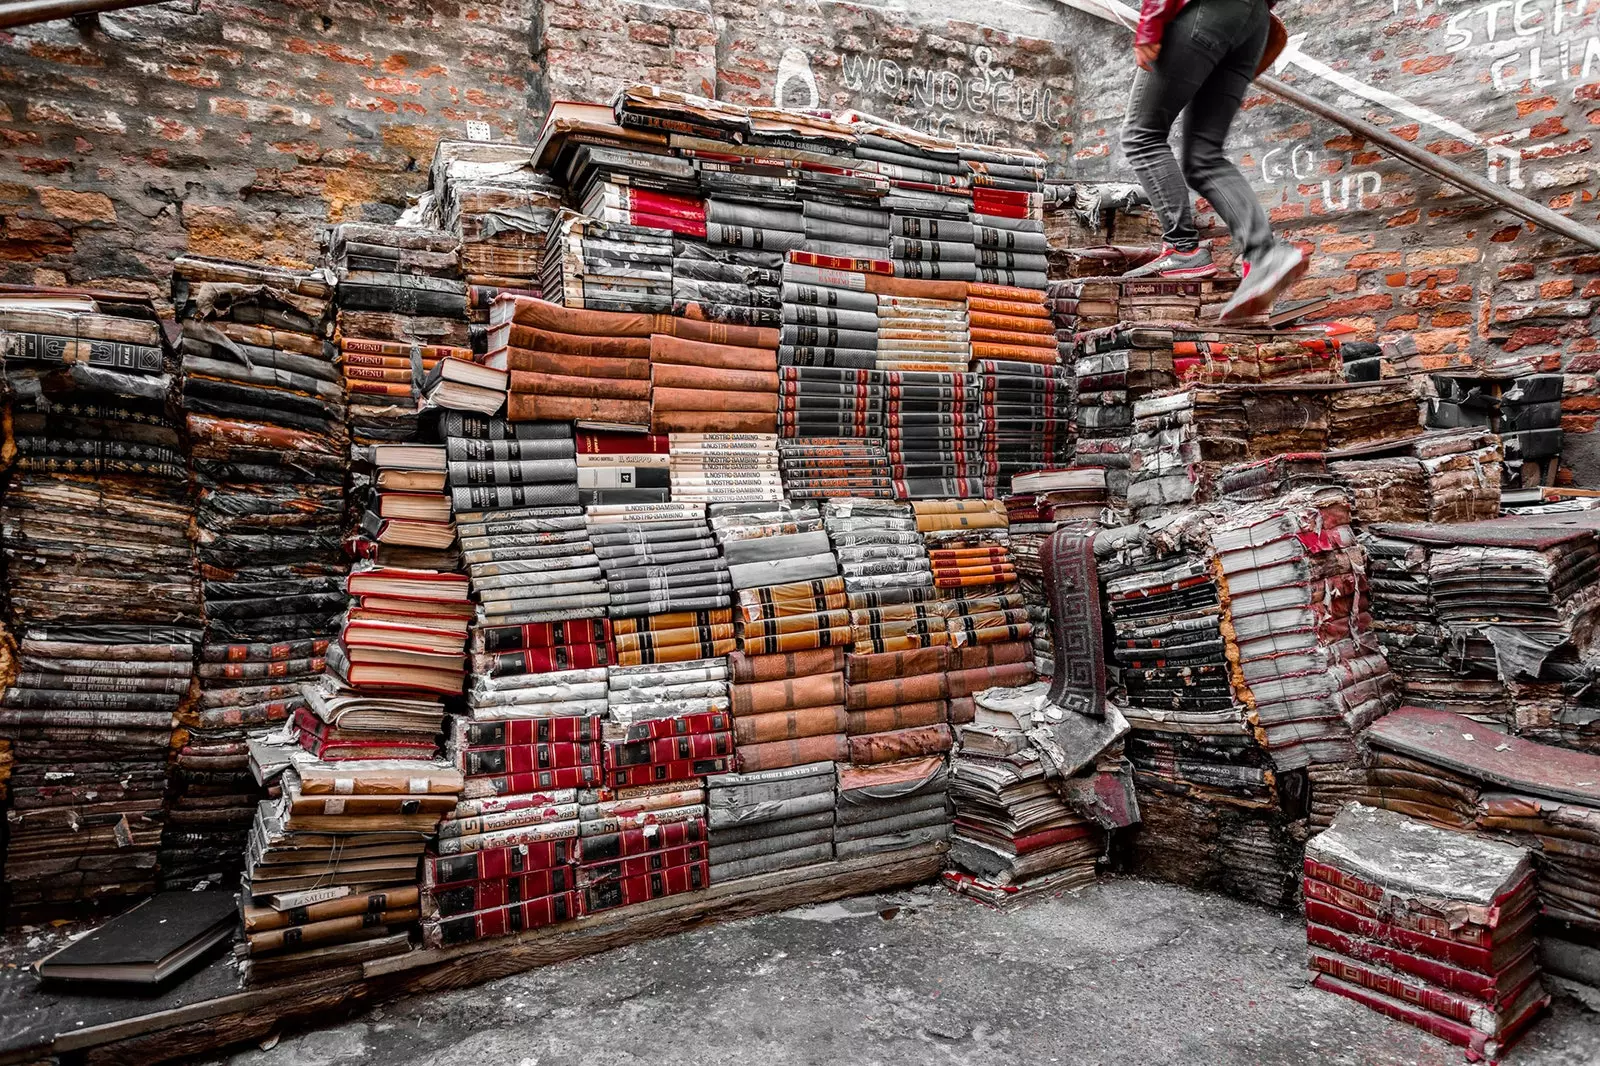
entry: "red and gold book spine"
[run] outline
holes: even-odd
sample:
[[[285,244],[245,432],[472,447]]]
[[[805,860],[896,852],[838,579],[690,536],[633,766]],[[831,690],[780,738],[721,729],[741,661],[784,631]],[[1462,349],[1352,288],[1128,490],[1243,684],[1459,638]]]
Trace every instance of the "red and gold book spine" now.
[[[706,888],[710,884],[709,862],[700,862],[682,866],[668,868],[639,877],[621,879],[585,888],[580,895],[580,907],[583,914],[592,914],[617,907],[645,902],[649,900]]]
[[[647,854],[707,840],[707,828],[705,819],[697,818],[675,823],[651,825],[583,838],[576,842],[576,860],[583,864]]]
[[[663,764],[688,763],[731,755],[733,751],[732,732],[678,734],[634,741],[610,741],[605,746],[605,767],[609,771]]]
[[[610,787],[625,787],[659,782],[685,780],[710,774],[730,772],[733,762],[732,756],[719,757],[654,763],[643,765],[616,767],[606,771],[605,782]]]

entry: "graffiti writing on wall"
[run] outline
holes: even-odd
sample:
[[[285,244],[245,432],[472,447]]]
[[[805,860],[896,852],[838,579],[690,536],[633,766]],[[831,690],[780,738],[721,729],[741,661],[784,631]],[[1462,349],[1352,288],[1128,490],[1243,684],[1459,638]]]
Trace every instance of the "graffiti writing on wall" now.
[[[972,47],[965,67],[939,68],[853,52],[841,53],[837,69],[841,88],[851,95],[852,105],[932,134],[979,143],[1018,142],[1018,124],[1059,131],[1067,125],[1067,115],[1062,93],[1046,85],[1042,79],[1020,75],[1013,66],[998,59],[991,47]],[[798,49],[788,49],[780,61],[774,88],[774,104],[786,107],[821,107],[823,94],[809,57]]]
[[[1598,0],[1435,0],[1432,5],[1446,13],[1444,24],[1446,52],[1470,56],[1482,64],[1495,91],[1503,94],[1550,87],[1571,81],[1591,81],[1600,76],[1600,33],[1596,33],[1593,15],[1600,4]],[[1395,12],[1415,9],[1419,14],[1428,6],[1425,0],[1392,0]]]
[[[1376,197],[1382,190],[1382,174],[1371,170],[1350,171],[1333,176],[1330,171],[1341,167],[1331,154],[1304,141],[1290,145],[1279,145],[1268,150],[1259,158],[1260,181],[1270,186],[1282,188],[1290,194],[1308,201],[1319,199],[1326,211],[1361,209],[1368,197]]]

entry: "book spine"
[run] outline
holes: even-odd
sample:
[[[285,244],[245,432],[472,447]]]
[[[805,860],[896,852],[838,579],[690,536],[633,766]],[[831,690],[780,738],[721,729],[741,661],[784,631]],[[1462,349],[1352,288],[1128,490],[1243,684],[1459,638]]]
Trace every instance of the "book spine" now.
[[[568,892],[510,904],[489,910],[442,919],[430,919],[422,923],[424,945],[431,948],[443,948],[511,935],[528,930],[557,924],[574,919],[581,913],[581,899],[577,892]]]
[[[578,867],[577,883],[580,888],[587,888],[627,879],[644,877],[667,870],[705,862],[708,858],[708,845],[702,841],[647,854],[601,862],[583,864]]]
[[[423,864],[423,885],[427,887],[482,880],[504,879],[530,871],[558,867],[573,861],[577,840],[561,839],[540,842],[499,846],[461,855],[426,855]]]
[[[733,741],[731,732],[725,732],[672,735],[651,739],[607,743],[605,750],[605,765],[609,771],[665,764],[669,765],[716,759],[733,754]],[[713,771],[696,771],[702,773]]]
[[[431,887],[429,909],[440,918],[497,908],[573,891],[576,887],[573,865],[563,865],[505,878],[488,879]]]
[[[698,735],[724,734],[733,727],[730,715],[720,712],[704,712],[665,718],[651,719],[629,725],[625,740],[629,742],[659,741],[664,739]]]
[[[647,826],[582,838],[577,843],[577,859],[583,863],[592,863],[647,854],[707,840],[705,819],[700,818],[661,825]]]
[[[568,788],[594,787],[600,785],[602,775],[599,765],[589,764],[549,770],[484,776],[476,782],[483,790],[481,794],[502,795]]]
[[[709,886],[710,880],[708,861],[684,866],[669,868],[641,876],[610,881],[584,889],[580,896],[580,906],[583,914],[592,914],[617,907],[640,903],[670,895],[701,890]]]

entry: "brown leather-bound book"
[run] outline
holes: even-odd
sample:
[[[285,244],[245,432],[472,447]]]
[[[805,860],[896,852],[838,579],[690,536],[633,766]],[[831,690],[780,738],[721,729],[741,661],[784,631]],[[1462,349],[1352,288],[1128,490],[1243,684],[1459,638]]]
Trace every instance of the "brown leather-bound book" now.
[[[848,717],[844,707],[837,705],[803,708],[737,717],[734,721],[734,733],[736,744],[742,746],[842,733],[846,730]]]
[[[618,666],[635,666],[651,664],[670,664],[726,655],[737,647],[737,640],[731,639],[662,646],[616,653],[616,661]]]
[[[843,673],[829,673],[796,678],[733,685],[731,689],[732,710],[735,715],[760,714],[799,708],[841,704],[845,702],[846,688]]]
[[[512,348],[507,350],[504,368],[514,373],[524,371],[590,377],[649,380],[649,360],[640,358],[619,358],[578,355],[560,352]]]
[[[1006,514],[984,513],[936,513],[934,514],[918,514],[916,518],[918,532],[942,531],[964,529],[1006,528],[1009,524]]]
[[[935,588],[946,589],[974,587],[1015,582],[1016,574],[1014,570],[996,570],[979,572],[959,571],[935,571]]]
[[[848,598],[845,592],[810,596],[803,598],[783,598],[774,602],[742,603],[740,607],[741,619],[747,623],[791,617],[804,617],[814,613],[841,610],[847,608]]]
[[[768,392],[749,392],[663,387],[657,384],[651,394],[652,409],[657,412],[679,411],[684,412],[738,412],[771,413],[775,416],[777,408],[777,394]]]
[[[634,400],[647,401],[651,395],[649,381],[601,377],[583,377],[519,371],[510,374],[509,391],[513,394],[532,394],[548,396],[565,396],[609,400]]]
[[[591,399],[581,397],[547,396],[519,393],[508,396],[507,415],[508,421],[567,421],[582,420],[642,426],[650,421],[649,402],[630,400]]]
[[[652,332],[659,334],[690,340],[735,346],[777,349],[781,332],[775,328],[750,326],[694,320],[670,315],[656,315]]]
[[[1015,301],[1034,304],[1044,304],[1047,298],[1045,291],[989,283],[969,282],[964,285],[969,296]]]
[[[674,388],[698,390],[719,390],[776,394],[778,390],[778,376],[776,372],[719,369],[671,364],[652,363],[651,381],[657,388]]]
[[[1003,614],[980,616],[972,622],[951,623],[953,627],[960,626],[960,638],[951,642],[964,645],[981,645],[1011,642],[1031,636],[1034,628],[1029,620],[1007,620]]]
[[[965,670],[953,670],[946,674],[948,695],[952,697],[970,696],[989,687],[1014,687],[1032,683],[1037,678],[1034,663],[1030,662],[984,667]]]
[[[942,674],[951,668],[949,664],[954,652],[942,647],[930,647],[912,651],[878,654],[854,654],[846,656],[844,668],[848,682],[852,687],[868,683],[926,674]]]
[[[687,627],[674,629],[652,630],[643,633],[617,634],[613,636],[615,650],[620,653],[663,649],[675,646],[734,639],[734,628],[731,623],[722,625]]]
[[[595,337],[648,337],[655,329],[657,315],[600,311],[570,308],[541,299],[513,297],[512,323],[553,332]]]
[[[979,499],[943,499],[941,500],[918,500],[913,503],[913,510],[916,515],[955,513],[990,513],[1002,515],[1006,514],[1006,508],[1003,502],[995,500]]]
[[[957,281],[942,281],[913,279],[874,274],[866,274],[865,279],[865,291],[871,294],[949,300],[964,300],[968,294],[966,283]]]
[[[662,411],[650,420],[651,431],[658,433],[685,432],[718,432],[777,433],[777,413],[738,412]]]
[[[790,634],[782,634],[752,639],[743,639],[740,648],[748,654],[763,655],[830,647],[848,647],[852,641],[852,627],[845,626]]]
[[[848,712],[847,734],[853,736],[936,725],[948,722],[948,707],[946,701],[934,700]]]
[[[1045,335],[1018,331],[973,326],[969,331],[969,340],[973,343],[1025,346],[1055,351],[1055,344],[1052,338]]]
[[[1034,649],[1030,641],[1013,642],[951,649],[948,656],[948,669],[954,671],[1022,663],[1032,664],[1034,657]]]
[[[733,682],[738,685],[840,671],[845,661],[845,650],[842,646],[768,655],[748,655],[741,651],[728,656]]]
[[[777,357],[774,349],[708,343],[660,334],[651,337],[650,358],[652,362],[775,373],[777,369]]]
[[[1054,348],[991,344],[974,342],[972,348],[973,359],[1007,360],[1047,364],[1057,363],[1058,355]]]
[[[824,761],[844,762],[848,760],[850,752],[848,738],[841,732],[835,734],[739,746],[737,750],[739,766],[742,772],[775,769]]]
[[[841,608],[849,602],[842,577],[830,577],[816,580],[740,590],[739,597],[743,617],[746,621],[795,614],[808,614]]]
[[[1050,312],[1041,304],[974,296],[967,300],[969,312],[980,312],[1018,316],[1051,320]]]
[[[947,723],[922,727],[851,737],[848,741],[850,761],[857,764],[878,764],[948,752],[952,746],[953,733]]]
[[[730,624],[733,620],[732,608],[700,611],[684,611],[617,619],[612,621],[613,634],[630,634],[704,626]]]
[[[953,698],[949,701],[949,721],[952,727],[969,724],[975,721],[975,701],[972,696]]]
[[[859,654],[898,653],[946,646],[952,643],[950,634],[946,631],[929,632],[923,631],[885,634],[879,630],[856,627],[852,651]]]
[[[969,327],[973,329],[983,329],[1016,332],[1027,334],[1051,334],[1055,331],[1051,319],[1015,316],[973,311],[969,313]]]
[[[512,323],[508,343],[513,348],[595,357],[648,359],[650,352],[649,336],[589,336],[542,329]]]
[[[851,612],[836,610],[807,614],[787,615],[772,619],[744,622],[742,634],[749,639],[785,633],[802,632],[824,628],[852,625]]]
[[[852,711],[905,703],[912,703],[945,698],[948,694],[946,680],[947,674],[924,674],[848,685],[846,705]]]

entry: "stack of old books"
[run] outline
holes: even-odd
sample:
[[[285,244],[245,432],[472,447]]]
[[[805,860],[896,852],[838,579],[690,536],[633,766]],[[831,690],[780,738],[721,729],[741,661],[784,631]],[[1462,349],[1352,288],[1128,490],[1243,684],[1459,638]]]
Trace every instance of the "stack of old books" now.
[[[1192,391],[1147,397],[1134,403],[1127,505],[1133,519],[1147,519],[1188,507],[1201,496],[1198,467],[1200,455]]]
[[[461,772],[442,762],[379,759],[323,762],[301,753],[276,775],[280,794],[258,805],[247,848],[243,900],[246,937],[240,948],[246,982],[254,984],[409,951],[409,931],[420,917],[418,865],[428,836],[456,806],[464,785]]]
[[[841,860],[889,853],[948,840],[952,831],[949,809],[949,772],[942,754],[908,758],[867,765],[840,766],[834,832],[834,853]]]
[[[1299,815],[1253,732],[1244,707],[1233,698],[1223,630],[1224,617],[1209,539],[1215,516],[1197,509],[1097,535],[1094,548],[1111,620],[1112,678],[1118,706],[1132,727],[1125,749],[1133,765],[1142,825],[1133,840],[1133,868],[1170,881],[1224,891],[1273,906],[1285,906],[1293,899],[1297,876]]]
[[[1000,360],[1033,364],[1055,365],[1058,360],[1054,323],[1045,304],[1046,294],[1038,289],[970,282],[965,303],[971,341],[972,360]],[[1042,257],[1042,233],[1039,239]]]
[[[778,425],[780,434],[786,439],[882,439],[885,427],[885,399],[890,389],[888,375],[874,370],[803,365],[785,366],[779,367]]]
[[[727,562],[722,558],[708,522],[705,503],[664,503],[660,504],[600,504],[585,509],[588,528],[605,579],[609,599],[608,614],[614,619],[726,609],[733,589]]]
[[[673,241],[673,295],[672,314],[710,322],[776,329],[781,323],[781,300],[780,277],[783,253],[709,245],[703,241],[677,235]]]
[[[821,646],[823,629],[786,635],[780,631],[789,624],[805,626],[830,603],[843,601],[842,585],[836,578],[760,588],[741,593],[738,611],[742,626],[773,635],[754,638],[750,652],[735,652],[728,658],[735,709],[734,728],[740,768],[748,772],[771,770],[821,761],[842,761],[847,757],[846,714],[842,698],[828,704],[820,699],[835,692],[844,657],[843,646]],[[807,693],[805,706],[792,708],[774,694],[795,686]],[[780,639],[795,642],[797,650],[782,650]]]
[[[1535,922],[1539,908],[1533,864],[1527,849],[1472,835],[1449,832],[1390,811],[1353,804],[1342,810],[1330,828],[1307,843],[1304,884],[1309,963],[1314,987],[1339,994],[1464,1048],[1472,1055],[1496,1059],[1515,1042],[1550,1001],[1541,983]]]
[[[775,434],[751,432],[716,432],[686,433],[670,433],[669,468],[672,500],[710,503],[716,501],[776,501],[782,499],[783,487],[779,464],[778,438]]]
[[[1071,423],[1073,383],[1066,367],[986,359],[973,364],[982,379],[983,405],[988,419],[984,455],[992,465],[995,493],[1009,485],[1014,477],[1025,472],[1062,465],[1070,460],[1072,449]]]
[[[1332,484],[1325,453],[1316,452],[1283,453],[1264,459],[1222,468],[1213,483],[1220,499],[1236,503],[1257,502],[1282,495],[1295,489]]]
[[[187,528],[193,519],[179,430],[166,409],[173,368],[153,307],[141,297],[77,290],[15,289],[0,295],[0,342],[10,396],[8,437],[16,453],[2,508],[8,624],[21,645],[0,706],[0,733],[8,742],[10,793],[4,874],[13,920],[28,922],[156,888],[159,849],[172,856],[172,879],[181,884],[212,869],[215,817],[199,804],[184,802],[187,825],[163,835],[163,807],[175,713],[186,707],[200,632],[199,590]],[[197,782],[186,776],[195,764],[240,742],[243,733],[197,711],[195,724],[209,729],[180,750],[174,777],[181,792]],[[212,794],[224,802],[232,790],[224,785]],[[217,806],[224,834],[230,812]]]
[[[540,275],[546,234],[560,207],[560,191],[537,165],[537,149],[508,142],[440,141],[436,146],[430,170],[430,199],[427,216],[432,225],[460,240],[460,262],[469,286],[469,306],[475,320],[484,320],[488,304],[500,294],[541,295]]]
[[[1037,893],[1078,887],[1092,880],[1104,837],[1098,827],[1068,806],[1046,776],[1038,751],[1017,724],[999,717],[994,722],[961,726],[950,769],[950,796],[955,814],[950,860],[963,873],[946,876],[960,891],[997,904],[1016,901]]]
[[[575,837],[567,836],[528,843],[499,845],[453,855],[426,855],[423,860],[421,929],[424,947],[439,948],[482,940],[564,922],[577,917]],[[552,816],[567,814],[577,804],[562,802],[577,792],[569,789],[511,798],[511,802],[539,805]],[[463,800],[456,810],[478,810],[485,801]]]
[[[819,761],[774,769],[715,775],[708,779],[708,821],[710,840],[711,876],[717,883],[831,860],[833,853],[836,764],[832,761]]]
[[[983,497],[994,483],[997,467],[987,457],[985,437],[991,421],[984,412],[983,378],[979,374],[905,371],[893,374],[891,381],[900,386],[887,401],[888,445],[897,498],[918,500],[957,497]]]
[[[892,472],[882,438],[855,436],[786,436],[779,440],[779,465],[785,493],[793,500],[819,500],[837,498],[887,499],[893,496]],[[784,368],[784,372],[804,370],[808,368]],[[845,371],[842,373],[871,373],[864,371]]]
[[[777,430],[778,391],[776,331],[752,327],[722,326],[717,331],[740,343],[694,340],[659,334],[651,338],[649,398],[652,432],[774,434]]]
[[[973,281],[985,284],[1041,291],[1047,289],[1048,247],[1044,235],[1042,179],[1043,157],[1037,157],[1022,169],[1039,172],[1039,181],[1030,176],[994,174],[996,167],[1017,165],[986,163],[988,172],[974,172],[972,195],[975,255],[978,270]]]
[[[666,503],[670,498],[670,438],[665,434],[592,430],[575,434],[577,457],[579,500],[584,505],[630,503]]]
[[[890,187],[882,203],[890,215],[890,254],[897,277],[965,281],[975,280],[977,270],[973,228],[971,220],[972,196],[970,173],[961,163],[957,145],[895,129],[877,127],[861,134],[854,150],[864,169],[869,167],[888,180]]]
[[[412,690],[448,697],[460,693],[466,669],[467,620],[473,617],[465,574],[428,569],[410,569],[361,563],[351,572],[346,583],[350,601],[343,628],[327,653],[328,673],[350,689],[383,691]]]
[[[805,225],[800,203],[794,200],[774,199],[757,189],[739,189],[728,183],[710,193],[706,204],[707,222],[705,237],[708,245],[777,252],[799,249],[806,241]]]
[[[1123,281],[1114,277],[1077,277],[1050,282],[1047,291],[1048,305],[1060,340],[1070,340],[1073,334],[1084,333],[1113,326],[1119,321],[1119,304]]]
[[[649,422],[649,339],[656,326],[652,316],[570,308],[552,302],[504,296],[493,303],[486,332],[487,366],[510,371],[506,417],[512,421],[578,421],[643,429]]]
[[[308,704],[298,711],[292,723],[292,733],[301,748],[323,761],[387,759],[431,759],[437,752],[436,739],[443,727],[444,708],[437,695],[420,698],[401,694],[378,697],[343,687],[337,680],[326,676],[321,681],[304,683],[300,686]],[[343,638],[348,649],[378,647],[397,654],[404,646],[399,641],[415,639],[415,632],[396,639],[393,627],[377,622],[350,622]],[[432,647],[459,648],[462,640],[453,634],[439,639]]]
[[[1077,382],[1074,461],[1081,465],[1106,467],[1110,499],[1119,507],[1127,498],[1132,458],[1133,404],[1154,392],[1171,388],[1178,383],[1172,367],[1169,331],[1113,326],[1076,335],[1073,342],[1074,372]]]
[[[608,312],[659,313],[670,311],[672,303],[672,230],[659,226],[643,226],[608,221],[563,209],[550,228],[541,273],[541,290],[545,297],[570,307]],[[614,200],[606,214],[629,217],[631,194],[623,191],[620,202]],[[595,206],[605,211],[607,205],[600,203]]]
[[[704,889],[710,884],[706,821],[703,816],[663,823],[651,823],[586,836],[578,841],[576,875],[579,888],[577,903],[581,914],[592,914],[653,899]]]
[[[797,262],[792,258],[782,266],[782,312],[785,323],[781,331],[778,363],[783,366],[853,369],[875,368],[878,348],[878,297],[867,288],[868,272]],[[862,404],[827,403],[820,398],[816,404],[819,414],[836,408],[840,416],[860,416]],[[840,378],[847,383],[857,379]]]
[[[1434,430],[1389,451],[1402,452],[1370,458],[1341,458],[1328,462],[1328,475],[1352,491],[1357,519],[1364,522],[1403,521],[1446,523],[1498,518],[1502,469],[1499,441],[1492,432],[1469,430]]]
[[[876,369],[884,371],[964,371],[970,359],[970,337],[966,304],[961,300],[903,293],[918,293],[938,286],[924,286],[909,282],[898,282],[895,294],[878,294],[876,311],[878,344],[875,363]]]
[[[1339,488],[1307,489],[1232,512],[1218,525],[1212,542],[1225,583],[1228,658],[1234,665],[1234,692],[1258,724],[1265,744],[1280,770],[1354,759],[1356,734],[1398,701],[1394,678],[1378,649],[1367,608],[1365,561],[1351,528],[1349,498]]]

